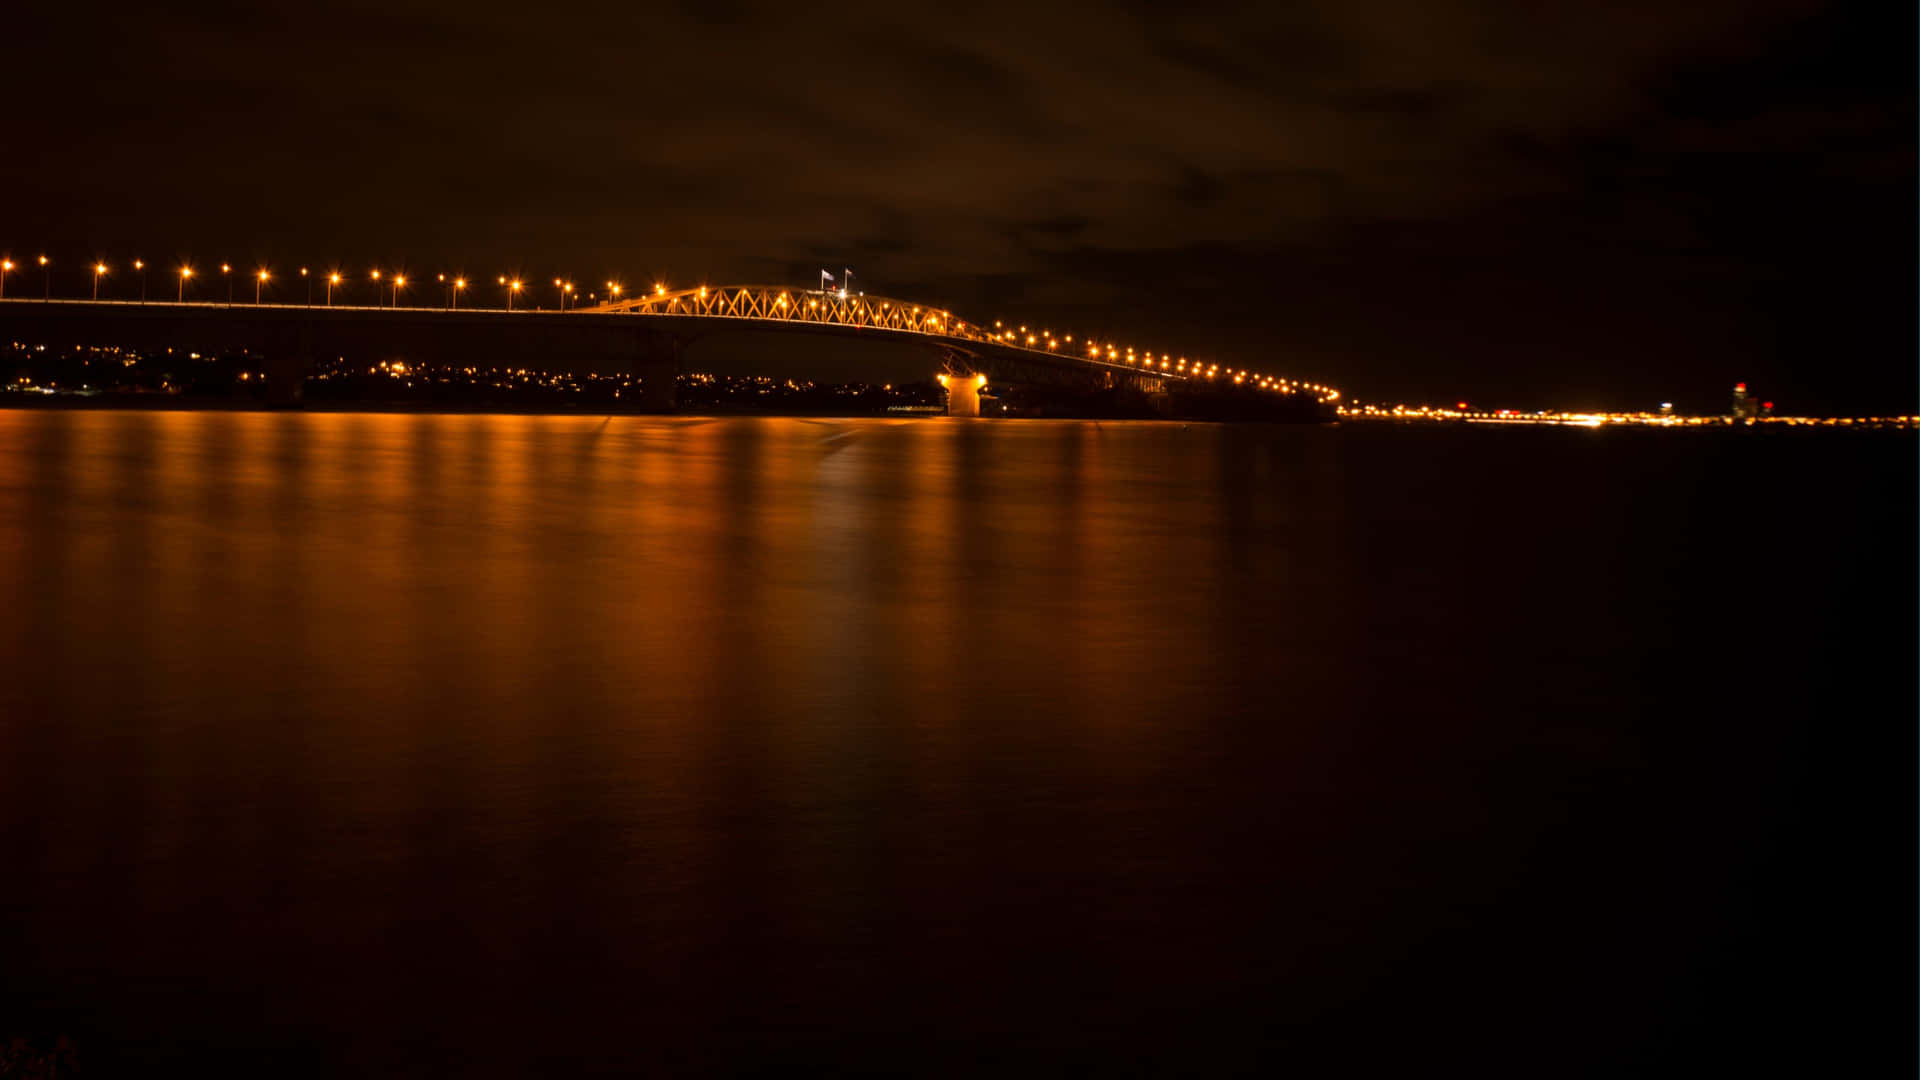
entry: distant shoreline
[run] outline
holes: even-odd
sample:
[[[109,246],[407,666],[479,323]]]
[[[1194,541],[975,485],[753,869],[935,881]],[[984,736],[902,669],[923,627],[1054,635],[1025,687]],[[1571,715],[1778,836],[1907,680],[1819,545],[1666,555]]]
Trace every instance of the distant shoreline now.
[[[755,417],[866,420],[943,418],[944,414],[920,412],[848,412],[827,410],[730,408],[709,406],[669,412],[609,406],[604,401],[588,408],[540,404],[471,404],[436,402],[316,400],[278,406],[264,401],[162,394],[32,394],[0,392],[0,409],[23,411],[121,411],[309,414],[525,415],[683,419]],[[1308,426],[1388,428],[1503,428],[1582,427],[1574,424],[1552,423],[1473,424],[1457,421],[1415,417],[1347,417]],[[1772,421],[1754,425],[1753,431],[1797,430],[1916,431],[1914,425],[1869,419],[1807,418],[1797,422]],[[1187,417],[1012,416],[988,418],[1009,421],[1033,420],[1130,421],[1161,423],[1242,423],[1302,426],[1298,421],[1215,419]],[[1698,423],[1681,425],[1607,424],[1611,428],[1711,431],[1749,430],[1746,425]]]

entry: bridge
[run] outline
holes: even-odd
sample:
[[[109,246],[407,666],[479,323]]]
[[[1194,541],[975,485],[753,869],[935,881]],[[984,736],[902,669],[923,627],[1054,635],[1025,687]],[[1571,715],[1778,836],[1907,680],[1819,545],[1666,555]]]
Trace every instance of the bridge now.
[[[729,331],[758,330],[899,341],[924,348],[937,363],[955,415],[978,415],[978,393],[987,382],[1053,386],[1087,391],[1122,390],[1153,396],[1213,391],[1241,396],[1256,394],[1324,406],[1339,399],[1338,391],[1315,384],[1042,329],[971,322],[941,308],[890,297],[765,285],[728,285],[669,290],[562,311],[456,307],[454,293],[442,307],[30,298],[0,297],[0,340],[31,344],[248,351],[262,356],[272,399],[292,403],[317,359],[344,356],[469,363],[494,357],[506,363],[535,354],[626,371],[640,379],[642,408],[673,410],[675,381],[688,345],[704,337]]]

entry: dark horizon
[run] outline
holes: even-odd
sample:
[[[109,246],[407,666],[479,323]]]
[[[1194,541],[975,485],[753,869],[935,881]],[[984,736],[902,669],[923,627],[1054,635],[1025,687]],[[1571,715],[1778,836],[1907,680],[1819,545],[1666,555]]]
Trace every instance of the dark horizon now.
[[[210,4],[185,13],[134,7],[38,8],[13,15],[12,153],[0,164],[1,247],[19,263],[7,292],[33,289],[38,254],[53,256],[63,291],[84,297],[93,260],[108,260],[123,296],[129,260],[214,267],[335,268],[363,280],[369,267],[582,282],[807,282],[852,266],[862,287],[989,319],[1031,322],[1295,373],[1366,400],[1573,408],[1714,408],[1742,380],[1796,413],[1907,413],[1914,406],[1912,13],[1863,15],[1834,3],[1698,4],[1682,15],[1611,9],[1540,17],[1503,5],[1445,11],[1388,2],[1272,11],[1123,9],[1095,16],[984,8],[962,22],[852,6],[819,12],[704,3],[669,13],[583,8],[549,19],[489,2],[428,9]]]

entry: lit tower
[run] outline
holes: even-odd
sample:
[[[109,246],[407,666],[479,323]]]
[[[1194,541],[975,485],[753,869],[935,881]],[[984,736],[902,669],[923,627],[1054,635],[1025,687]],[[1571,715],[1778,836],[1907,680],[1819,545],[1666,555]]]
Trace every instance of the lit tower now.
[[[1751,418],[1755,413],[1755,401],[1749,396],[1746,383],[1740,382],[1734,387],[1731,405],[1731,417],[1737,420]]]

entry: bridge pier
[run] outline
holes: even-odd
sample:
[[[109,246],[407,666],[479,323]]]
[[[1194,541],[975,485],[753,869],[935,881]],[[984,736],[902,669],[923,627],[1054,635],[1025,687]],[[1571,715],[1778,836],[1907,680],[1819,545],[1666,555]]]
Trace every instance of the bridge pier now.
[[[964,375],[942,374],[939,380],[947,392],[947,415],[955,417],[977,417],[981,416],[980,403],[980,391],[986,381],[985,374],[968,374]]]
[[[278,406],[290,406],[298,404],[303,394],[304,382],[313,368],[314,346],[314,327],[310,321],[304,321],[290,331],[273,334],[264,359],[269,403]]]
[[[640,406],[649,411],[674,412],[677,405],[676,381],[686,341],[676,335],[645,330],[637,335],[632,372],[640,381]]]

